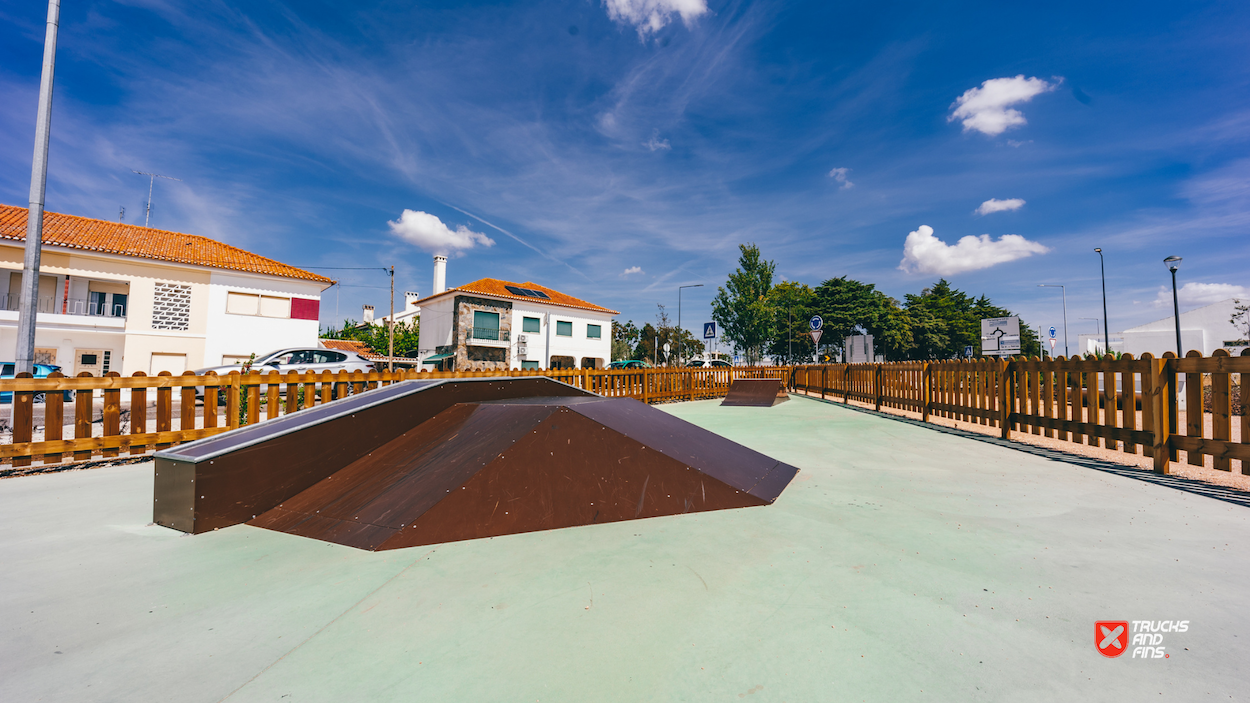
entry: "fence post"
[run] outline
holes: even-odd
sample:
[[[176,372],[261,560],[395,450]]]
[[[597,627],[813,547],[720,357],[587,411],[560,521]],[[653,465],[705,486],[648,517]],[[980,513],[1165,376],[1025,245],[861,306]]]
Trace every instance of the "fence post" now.
[[[1175,410],[1175,393],[1169,381],[1169,368],[1167,359],[1149,359],[1149,396],[1148,400],[1151,406],[1153,442],[1152,449],[1155,473],[1170,474],[1170,455],[1169,438],[1173,414]]]
[[[921,375],[921,386],[922,422],[929,422],[930,408],[932,402],[931,387],[931,368],[928,362],[922,362]]]
[[[1012,361],[1000,360],[998,367],[999,387],[1000,437],[1005,440],[1011,439],[1011,425],[1010,418],[1012,410],[1013,389],[1015,377]]]
[[[826,395],[827,381],[827,375],[828,367],[823,365],[821,367],[821,399],[825,399]]]
[[[75,430],[74,439],[90,438],[92,435],[93,405],[94,389],[77,390],[75,397]],[[74,452],[74,460],[90,460],[94,453],[89,449],[87,450]],[[78,374],[77,378],[89,378],[93,376],[90,372],[83,371]]]
[[[102,436],[106,438],[120,435],[120,420],[121,392],[120,388],[105,388],[103,392],[102,423]],[[115,457],[119,455],[119,448],[102,449],[102,457]],[[121,377],[117,371],[110,371],[103,377],[112,378]]]
[[[33,404],[34,392],[30,390],[14,390],[11,394],[13,427],[12,434],[12,440],[14,444],[31,443],[33,436]],[[15,457],[11,460],[14,467],[31,465],[31,456]],[[15,375],[18,379],[34,377],[30,372],[23,372]]]
[[[881,364],[876,364],[874,370],[873,381],[875,400],[874,410],[880,411],[882,402],[883,392],[882,386],[883,374],[883,369]]]

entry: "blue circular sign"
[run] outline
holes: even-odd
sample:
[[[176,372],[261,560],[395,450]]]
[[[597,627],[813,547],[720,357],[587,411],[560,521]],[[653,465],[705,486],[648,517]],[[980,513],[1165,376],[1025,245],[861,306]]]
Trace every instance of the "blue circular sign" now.
[[[823,325],[823,320],[819,315],[815,315],[810,318],[809,323],[810,327],[812,331],[820,330]]]
[[[1057,332],[1056,328],[1052,326],[1052,327],[1049,328],[1049,335],[1052,339],[1053,338],[1055,337]]]

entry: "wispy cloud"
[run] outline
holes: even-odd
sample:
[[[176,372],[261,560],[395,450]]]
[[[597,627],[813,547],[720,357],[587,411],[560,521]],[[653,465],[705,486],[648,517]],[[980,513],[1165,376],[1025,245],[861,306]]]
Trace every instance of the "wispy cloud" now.
[[[496,243],[485,234],[473,231],[462,225],[453,230],[446,225],[436,216],[424,212],[405,209],[398,221],[388,221],[388,226],[394,235],[429,252],[436,254],[447,254],[480,246],[489,247]]]
[[[626,268],[620,275],[622,278],[637,274],[643,274],[645,273],[640,266],[631,266],[633,267]]]
[[[905,241],[903,258],[898,268],[906,272],[938,275],[943,276],[987,268],[1036,254],[1046,253],[1049,249],[1039,243],[1030,241],[1019,235],[1007,234],[994,241],[989,234],[962,237],[956,245],[949,245],[937,238],[932,227],[922,225],[915,231],[910,232]]]
[[[1183,306],[1203,306],[1208,305],[1232,298],[1250,299],[1250,287],[1239,285],[1219,283],[1208,283],[1190,282],[1177,289],[1177,296],[1179,304]],[[1171,307],[1173,303],[1172,296],[1172,289],[1168,286],[1161,286],[1158,290],[1156,298],[1153,302],[1154,307]]]
[[[997,212],[1010,211],[1017,210],[1025,205],[1026,201],[1022,199],[1016,198],[1001,200],[991,198],[980,205],[975,212],[980,215],[986,215]]]
[[[640,37],[645,39],[648,35],[656,33],[668,24],[674,16],[679,16],[686,25],[690,26],[694,20],[708,12],[706,0],[602,0],[610,18],[617,22],[634,26],[637,30]]]
[[[659,150],[671,150],[670,142],[666,139],[662,140],[659,139],[658,130],[655,130],[649,140],[643,143],[643,145],[653,152]]]
[[[848,189],[854,187],[854,183],[849,180],[848,175],[851,169],[844,167],[838,167],[832,169],[828,174],[828,176],[834,179],[837,183],[841,184],[841,189]]]
[[[1019,75],[1013,78],[997,78],[984,81],[980,87],[970,89],[957,98],[952,105],[953,111],[947,121],[961,120],[965,131],[975,130],[994,137],[1011,128],[1023,125],[1027,122],[1023,114],[1010,106],[1028,102],[1037,95],[1054,90],[1063,79],[1058,79],[1053,83],[1035,77],[1029,78]]]

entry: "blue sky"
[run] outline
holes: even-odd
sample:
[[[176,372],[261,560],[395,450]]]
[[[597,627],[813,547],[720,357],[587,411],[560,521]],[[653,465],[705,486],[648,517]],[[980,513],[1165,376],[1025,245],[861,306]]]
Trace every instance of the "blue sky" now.
[[[622,311],[622,319],[652,320],[657,302],[677,313],[677,285],[705,284],[682,295],[686,326],[710,319],[710,298],[735,265],[738,243],[755,241],[785,279],[815,283],[842,274],[872,283],[900,299],[941,277],[1020,313],[1033,325],[1060,324],[1059,296],[1037,283],[1067,284],[1072,338],[1102,316],[1096,246],[1105,251],[1112,331],[1168,315],[1160,303],[1166,255],[1182,255],[1183,307],[1250,292],[1250,5],[1243,3],[948,3],[726,2],[718,0],[569,0],[516,3],[250,3],[67,0],[62,8],[47,207],[60,212],[141,223],[148,183],[131,168],[181,177],[156,184],[151,226],[202,234],[303,266],[396,266],[398,290],[430,291],[432,251],[448,251],[450,285],[488,276],[543,284]],[[26,205],[46,7],[39,3],[4,2],[0,15],[0,202]],[[323,324],[358,315],[362,302],[386,307],[384,274],[324,271],[345,284],[323,302]]]

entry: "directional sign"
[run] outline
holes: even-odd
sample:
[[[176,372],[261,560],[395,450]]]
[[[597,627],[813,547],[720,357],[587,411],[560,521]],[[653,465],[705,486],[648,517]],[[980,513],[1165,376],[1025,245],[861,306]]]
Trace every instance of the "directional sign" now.
[[[981,351],[984,356],[1009,356],[1020,353],[1021,345],[1019,321],[1018,317],[1011,317],[981,319]]]
[[[1052,326],[1052,327],[1049,328],[1049,335],[1051,339],[1055,339],[1057,332],[1056,328]]]
[[[810,318],[809,323],[810,329],[813,331],[821,330],[823,326],[823,319],[818,315],[814,315]]]
[[[819,329],[813,329],[810,333],[814,343],[818,345],[820,339],[822,335],[823,330]]]
[[[703,337],[706,339],[714,339],[716,336],[716,322],[709,322],[704,324],[704,332]]]

